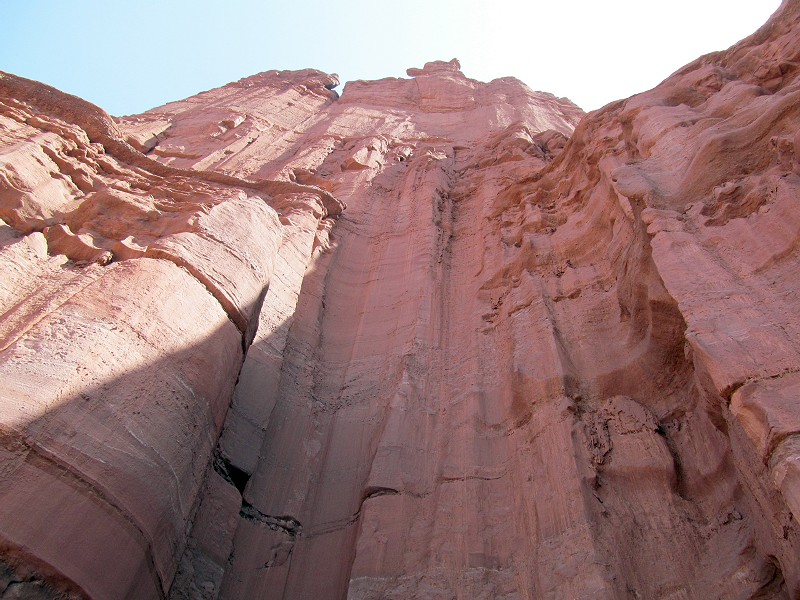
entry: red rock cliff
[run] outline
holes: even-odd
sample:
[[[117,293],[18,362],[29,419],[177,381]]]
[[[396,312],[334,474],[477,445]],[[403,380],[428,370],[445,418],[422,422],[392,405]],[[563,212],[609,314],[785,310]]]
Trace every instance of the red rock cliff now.
[[[463,76],[457,61],[429,63],[403,79],[348,83],[339,98],[336,77],[316,71],[268,72],[138,115],[117,120],[74,96],[7,74],[0,76],[0,376],[3,382],[0,439],[0,591],[8,598],[400,599],[417,598],[800,598],[800,304],[797,281],[800,240],[800,1],[787,0],[768,24],[728,51],[701,57],[652,90],[585,116],[567,100],[530,90],[512,77],[481,84]]]

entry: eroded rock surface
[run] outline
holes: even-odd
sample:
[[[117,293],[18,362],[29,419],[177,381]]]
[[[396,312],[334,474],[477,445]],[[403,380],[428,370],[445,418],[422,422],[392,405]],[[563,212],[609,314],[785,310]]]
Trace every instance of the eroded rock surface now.
[[[5,563],[20,583],[45,581],[48,590],[100,598],[164,598],[171,588],[243,360],[243,352],[253,338],[280,246],[325,237],[326,219],[342,209],[330,194],[314,187],[285,182],[246,180],[224,175],[180,170],[153,162],[127,144],[110,117],[92,105],[37,83],[2,73],[0,84],[3,161],[0,167],[1,266],[0,289],[2,345],[0,368],[3,383],[0,503],[0,531]],[[285,227],[297,212],[307,229]],[[20,594],[12,576],[5,592]]]
[[[409,79],[349,82],[339,98],[336,77],[315,71],[267,72],[140,115],[114,119],[87,103],[9,74],[0,77],[3,162],[0,166],[2,449],[0,476],[0,583],[8,597],[351,599],[520,598],[792,598],[800,596],[800,304],[797,281],[800,240],[800,2],[788,0],[762,29],[729,50],[701,57],[654,89],[587,115],[565,99],[530,90],[512,77],[481,84],[464,76],[455,60],[408,70]]]

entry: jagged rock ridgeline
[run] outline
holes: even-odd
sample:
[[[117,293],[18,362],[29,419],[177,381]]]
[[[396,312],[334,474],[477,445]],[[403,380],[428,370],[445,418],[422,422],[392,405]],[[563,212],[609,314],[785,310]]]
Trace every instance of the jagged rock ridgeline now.
[[[7,598],[688,598],[793,598],[800,595],[800,406],[800,303],[797,280],[800,240],[800,2],[786,0],[765,27],[733,47],[689,64],[654,89],[587,115],[567,100],[530,90],[512,77],[481,84],[464,76],[457,61],[429,63],[403,79],[349,82],[339,98],[336,77],[316,71],[270,71],[134,116],[114,119],[90,103],[10,74],[0,76],[0,376],[2,380],[0,502],[0,592]]]

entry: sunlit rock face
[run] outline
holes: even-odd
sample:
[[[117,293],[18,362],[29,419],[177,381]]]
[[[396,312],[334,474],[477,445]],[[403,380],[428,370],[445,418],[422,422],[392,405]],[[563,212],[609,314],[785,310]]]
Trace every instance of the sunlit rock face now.
[[[531,90],[512,77],[481,84],[464,76],[456,59],[408,70],[409,78],[348,82],[339,97],[336,76],[314,71],[269,71],[139,115],[115,119],[82,100],[9,74],[0,76],[0,379],[0,598],[276,599],[793,598],[800,595],[800,266],[800,2],[787,1],[766,26],[728,51],[701,57],[650,91],[586,115],[568,100]]]

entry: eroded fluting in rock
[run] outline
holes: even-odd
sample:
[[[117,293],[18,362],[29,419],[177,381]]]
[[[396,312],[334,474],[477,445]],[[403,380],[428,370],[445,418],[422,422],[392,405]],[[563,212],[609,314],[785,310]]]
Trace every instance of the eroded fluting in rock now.
[[[800,101],[800,2],[787,0],[766,26],[729,50],[698,59],[652,90],[585,116],[567,100],[530,90],[512,77],[481,84],[462,75],[457,61],[429,63],[403,79],[348,83],[340,98],[333,90],[338,78],[315,71],[270,71],[140,115],[115,120],[82,101],[7,74],[2,77],[2,290],[3,466],[0,470],[1,587],[11,594],[108,598],[426,598],[792,598],[800,595],[800,408],[800,302],[796,284],[800,231]]]

